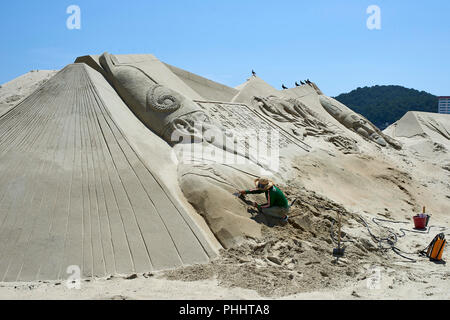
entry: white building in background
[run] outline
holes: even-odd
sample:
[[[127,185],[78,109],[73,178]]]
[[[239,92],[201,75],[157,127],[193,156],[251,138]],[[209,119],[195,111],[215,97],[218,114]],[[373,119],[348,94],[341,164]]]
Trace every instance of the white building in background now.
[[[438,113],[445,114],[450,114],[450,96],[440,96],[442,97],[438,97],[439,101],[438,108]]]

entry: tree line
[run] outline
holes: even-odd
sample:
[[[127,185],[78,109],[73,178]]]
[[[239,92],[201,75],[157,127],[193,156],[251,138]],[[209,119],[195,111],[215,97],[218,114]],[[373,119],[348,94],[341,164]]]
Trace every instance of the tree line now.
[[[344,104],[356,112],[364,116],[382,130],[393,123],[398,120],[408,111],[438,112],[438,97],[426,92],[395,85],[386,85],[381,86],[377,85],[370,87],[360,87],[348,93],[341,94],[334,98]]]

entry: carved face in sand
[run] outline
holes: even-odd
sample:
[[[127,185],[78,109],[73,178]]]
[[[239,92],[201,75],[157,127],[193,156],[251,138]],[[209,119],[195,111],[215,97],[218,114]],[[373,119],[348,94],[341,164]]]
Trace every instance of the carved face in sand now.
[[[320,95],[319,98],[322,105],[324,109],[328,112],[336,119],[346,127],[353,130],[359,134],[373,141],[382,146],[386,146],[387,144],[384,138],[379,135],[374,125],[356,113],[346,107],[342,105],[337,101],[322,95]]]
[[[356,130],[359,128],[363,128],[364,130],[370,132],[368,131],[373,132],[374,130],[370,128],[370,125],[362,118],[356,114],[352,113],[349,113],[344,116],[342,123],[347,127],[350,127]]]
[[[214,144],[220,147],[224,140],[230,137],[230,135],[226,134],[224,130],[211,122],[207,114],[202,111],[198,111],[181,116],[173,120],[166,129],[162,137],[167,142],[172,145],[179,143],[190,143],[203,141]]]
[[[108,80],[111,82],[121,97],[144,124],[170,144],[177,143],[172,140],[175,131],[177,131],[176,137],[189,137],[201,139],[205,130],[212,130],[213,125],[208,116],[196,103],[164,85],[158,84],[145,73],[141,70],[131,65],[120,64],[115,57],[105,52],[100,58],[100,63],[106,72]]]
[[[120,64],[114,56],[104,53],[100,58],[100,62],[106,73],[107,78],[128,106],[145,125],[171,145],[203,141],[210,143],[221,149],[225,149],[225,139],[230,138],[223,128],[212,122],[207,114],[193,101],[166,86],[157,83],[140,69],[132,65]],[[227,144],[233,146],[234,142]]]
[[[343,124],[350,128],[352,128],[361,135],[372,140],[373,141],[382,146],[386,146],[386,141],[378,134],[377,134],[375,130],[369,122],[358,115],[350,113],[345,116]]]

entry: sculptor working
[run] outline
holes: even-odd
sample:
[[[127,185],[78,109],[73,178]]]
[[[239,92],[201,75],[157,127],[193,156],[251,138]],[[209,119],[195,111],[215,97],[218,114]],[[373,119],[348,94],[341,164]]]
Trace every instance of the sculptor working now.
[[[254,181],[256,189],[248,190],[243,190],[239,192],[241,196],[248,194],[260,194],[264,193],[267,201],[267,203],[259,206],[256,202],[252,204],[262,213],[272,217],[281,219],[286,222],[289,218],[288,215],[290,207],[287,199],[283,192],[277,187],[275,185],[273,181],[267,178],[259,178]]]

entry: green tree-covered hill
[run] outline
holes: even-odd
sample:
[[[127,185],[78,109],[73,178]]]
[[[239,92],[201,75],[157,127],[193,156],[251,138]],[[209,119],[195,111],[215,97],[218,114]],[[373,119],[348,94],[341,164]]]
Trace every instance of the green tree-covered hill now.
[[[344,104],[356,112],[364,116],[377,126],[382,130],[402,117],[408,111],[437,112],[438,106],[438,98],[435,96],[426,92],[394,85],[382,86],[377,85],[372,87],[360,87],[348,93],[341,94],[334,98]]]

